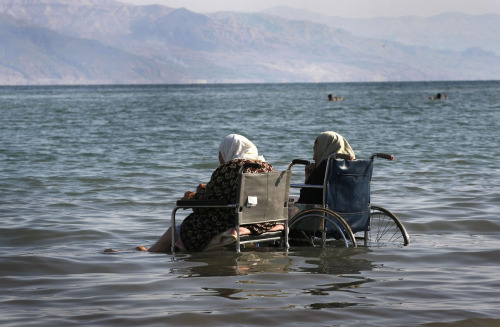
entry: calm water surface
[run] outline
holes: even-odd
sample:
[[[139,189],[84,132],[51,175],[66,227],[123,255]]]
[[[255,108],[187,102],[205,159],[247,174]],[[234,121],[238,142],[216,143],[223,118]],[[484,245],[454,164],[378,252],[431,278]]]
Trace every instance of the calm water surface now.
[[[499,159],[500,82],[446,82],[438,83],[378,83],[160,86],[0,87],[0,325],[5,326],[91,325],[96,326],[258,326],[286,325],[317,326],[500,326],[500,284],[498,259],[500,255],[500,168]],[[248,136],[275,167],[283,170],[293,158],[311,159],[313,138],[323,130],[335,130],[347,138],[359,157],[365,158],[375,151],[395,154],[395,162],[376,161],[372,186],[372,201],[391,210],[401,218],[411,236],[411,246],[400,248],[312,249],[294,248],[288,253],[256,249],[238,255],[228,251],[177,255],[135,252],[135,245],[150,245],[170,226],[170,213],[177,198],[201,182],[206,182],[217,165],[217,145],[226,134],[239,133]],[[439,92],[449,94],[449,100],[431,101],[427,98]],[[345,98],[342,102],[326,102],[328,92]],[[107,247],[119,250],[115,255],[102,253]],[[302,172],[294,171],[293,180],[302,181]]]

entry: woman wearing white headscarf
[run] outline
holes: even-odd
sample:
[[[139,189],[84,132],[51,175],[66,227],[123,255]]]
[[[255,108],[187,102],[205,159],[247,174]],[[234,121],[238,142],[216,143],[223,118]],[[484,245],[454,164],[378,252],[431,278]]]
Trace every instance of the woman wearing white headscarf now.
[[[235,134],[230,134],[224,138],[220,144],[219,149],[219,159],[221,162],[221,164],[237,159],[253,160],[259,162],[264,162],[265,160],[263,156],[259,156],[257,147],[250,141],[245,137],[241,135]]]
[[[351,159],[355,159],[355,154],[348,142],[342,135],[332,131],[321,132],[315,140],[313,158],[315,162],[313,164],[306,166],[305,172],[306,178],[306,184],[317,185],[323,185],[325,175],[327,159],[331,154],[344,154],[349,155]],[[296,202],[311,204],[322,204],[323,189],[302,188],[300,192],[300,199]]]
[[[229,203],[236,203],[239,169],[246,163],[260,163],[262,168],[246,168],[246,172],[257,173],[274,171],[273,167],[265,161],[264,157],[259,155],[256,146],[245,137],[237,134],[230,134],[223,139],[219,147],[219,157],[220,165],[213,173],[210,180],[206,185],[200,185],[195,193],[187,191],[184,198],[207,200],[225,200]],[[235,225],[234,209],[228,208],[194,208],[192,213],[184,219],[179,230],[179,235],[183,245],[188,251],[203,251],[213,238],[231,228]],[[171,243],[170,229],[148,250],[152,252],[167,252]],[[250,233],[258,234],[266,231],[274,227],[276,223],[264,223],[244,226],[252,232]]]

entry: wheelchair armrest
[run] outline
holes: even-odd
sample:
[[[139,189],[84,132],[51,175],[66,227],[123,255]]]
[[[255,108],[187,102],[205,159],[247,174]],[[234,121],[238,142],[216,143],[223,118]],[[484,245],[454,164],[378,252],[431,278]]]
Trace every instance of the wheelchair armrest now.
[[[295,184],[290,184],[290,187],[293,188],[310,188],[323,189],[323,185],[304,184],[297,184],[293,183]]]
[[[219,206],[224,207],[222,206],[226,206],[229,204],[224,200],[178,200],[176,203],[177,206],[182,207],[202,207]]]

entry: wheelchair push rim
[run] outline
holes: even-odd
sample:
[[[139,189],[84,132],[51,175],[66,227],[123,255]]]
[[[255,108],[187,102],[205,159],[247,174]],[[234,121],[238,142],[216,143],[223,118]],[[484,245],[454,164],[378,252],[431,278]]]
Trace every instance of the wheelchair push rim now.
[[[331,244],[337,245],[341,244],[345,247],[357,247],[356,239],[350,227],[344,219],[338,214],[330,210],[323,208],[315,208],[306,210],[300,212],[290,219],[289,224],[289,229],[300,237],[290,237],[290,242],[299,241],[315,247],[325,247]],[[301,222],[304,227],[300,228]],[[294,229],[295,225],[298,228]]]

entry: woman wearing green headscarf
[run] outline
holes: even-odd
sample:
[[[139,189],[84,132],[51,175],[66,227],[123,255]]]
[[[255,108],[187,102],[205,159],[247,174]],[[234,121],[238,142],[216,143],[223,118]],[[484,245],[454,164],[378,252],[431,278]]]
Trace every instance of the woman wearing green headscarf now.
[[[313,185],[323,185],[325,175],[327,159],[331,154],[345,154],[351,156],[351,159],[355,159],[355,154],[348,142],[342,135],[332,131],[327,131],[321,133],[315,140],[313,158],[315,162],[305,167],[305,183]],[[323,189],[302,188],[300,192],[300,197],[297,203],[318,204],[322,204]]]

